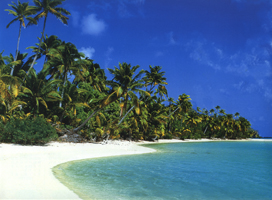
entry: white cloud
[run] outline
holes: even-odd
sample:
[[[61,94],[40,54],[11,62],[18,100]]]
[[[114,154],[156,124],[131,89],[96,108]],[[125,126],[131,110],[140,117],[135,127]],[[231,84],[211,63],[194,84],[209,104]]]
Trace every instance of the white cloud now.
[[[98,35],[106,29],[106,23],[102,20],[97,19],[96,15],[94,14],[90,14],[90,15],[83,17],[82,24],[82,29],[83,33],[91,35]]]
[[[248,40],[244,48],[232,54],[228,54],[211,42],[202,37],[200,37],[192,40],[185,45],[189,54],[190,58],[203,65],[204,66],[208,66],[216,70],[220,70],[231,76],[238,77],[238,81],[232,86],[241,92],[251,93],[257,93],[261,94],[267,101],[272,103],[272,67],[270,62],[272,54],[272,44],[268,44],[265,39],[261,38],[253,38]],[[224,93],[224,90],[219,91]],[[266,44],[266,46],[262,44]]]
[[[79,49],[79,52],[81,52],[85,54],[85,57],[89,57],[87,58],[92,59],[94,52],[95,54],[95,49],[91,47],[86,47],[88,48],[82,47]]]

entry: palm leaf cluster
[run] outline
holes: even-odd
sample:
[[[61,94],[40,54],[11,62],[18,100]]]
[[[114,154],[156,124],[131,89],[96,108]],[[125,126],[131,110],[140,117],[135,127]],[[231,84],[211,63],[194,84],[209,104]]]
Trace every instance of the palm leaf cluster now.
[[[107,69],[114,78],[108,80],[103,69],[99,65],[79,51],[73,43],[63,41],[55,35],[49,36],[45,34],[45,27],[48,14],[56,16],[62,23],[67,24],[69,12],[59,7],[65,0],[34,0],[34,7],[19,1],[10,5],[13,10],[6,10],[16,18],[8,24],[7,28],[16,21],[20,22],[19,36],[22,28],[26,24],[25,19],[29,21],[28,25],[39,23],[39,19],[44,18],[42,35],[34,46],[27,47],[32,50],[33,54],[21,53],[18,45],[16,50],[15,57],[10,53],[7,57],[0,53],[0,123],[5,124],[11,119],[27,119],[39,116],[44,118],[59,131],[66,129],[79,134],[86,139],[120,138],[137,140],[141,139],[150,140],[158,138],[179,138],[183,139],[192,138],[238,138],[257,137],[259,133],[251,128],[251,124],[237,113],[235,115],[227,114],[218,106],[210,111],[192,108],[190,96],[185,94],[180,95],[176,101],[168,96],[166,78],[161,66],[149,66],[149,70],[139,70],[140,66],[132,66],[127,63],[120,63],[117,67]],[[34,67],[35,62],[42,63],[43,67],[41,71],[37,72]]]

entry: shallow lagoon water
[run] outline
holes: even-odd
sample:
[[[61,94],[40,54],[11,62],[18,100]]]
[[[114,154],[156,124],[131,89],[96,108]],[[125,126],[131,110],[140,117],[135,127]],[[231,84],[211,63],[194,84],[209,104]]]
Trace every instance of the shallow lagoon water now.
[[[157,153],[91,159],[87,160],[71,162],[56,166],[53,170],[57,178],[68,187],[74,191],[83,199],[255,199],[272,199],[272,142],[250,142],[212,142],[190,143],[154,144],[144,146],[156,149]]]

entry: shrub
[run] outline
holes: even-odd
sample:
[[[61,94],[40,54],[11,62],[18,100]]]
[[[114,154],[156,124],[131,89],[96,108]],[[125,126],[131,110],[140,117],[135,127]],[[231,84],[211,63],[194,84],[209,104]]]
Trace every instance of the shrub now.
[[[33,119],[12,119],[2,128],[3,130],[0,134],[0,142],[12,143],[21,144],[31,144],[29,145],[38,144],[44,144],[52,140],[57,139],[58,135],[57,136],[56,131],[48,122],[47,124],[46,120],[40,117],[37,117]]]
[[[173,139],[173,135],[169,134],[165,134],[163,137],[163,139]]]

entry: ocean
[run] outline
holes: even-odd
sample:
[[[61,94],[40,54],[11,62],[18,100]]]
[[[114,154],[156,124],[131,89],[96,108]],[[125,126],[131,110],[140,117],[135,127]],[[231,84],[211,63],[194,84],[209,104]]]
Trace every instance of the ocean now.
[[[272,142],[264,141],[247,141],[243,142],[235,141],[220,141],[218,142],[173,143],[144,145],[147,147],[156,149],[157,153],[91,159],[87,160],[70,162],[56,166],[53,170],[56,177],[65,185],[76,193],[83,199],[122,199],[126,200],[135,199],[147,200],[154,199],[163,199],[172,200],[176,199],[193,200],[223,199],[272,200]]]

